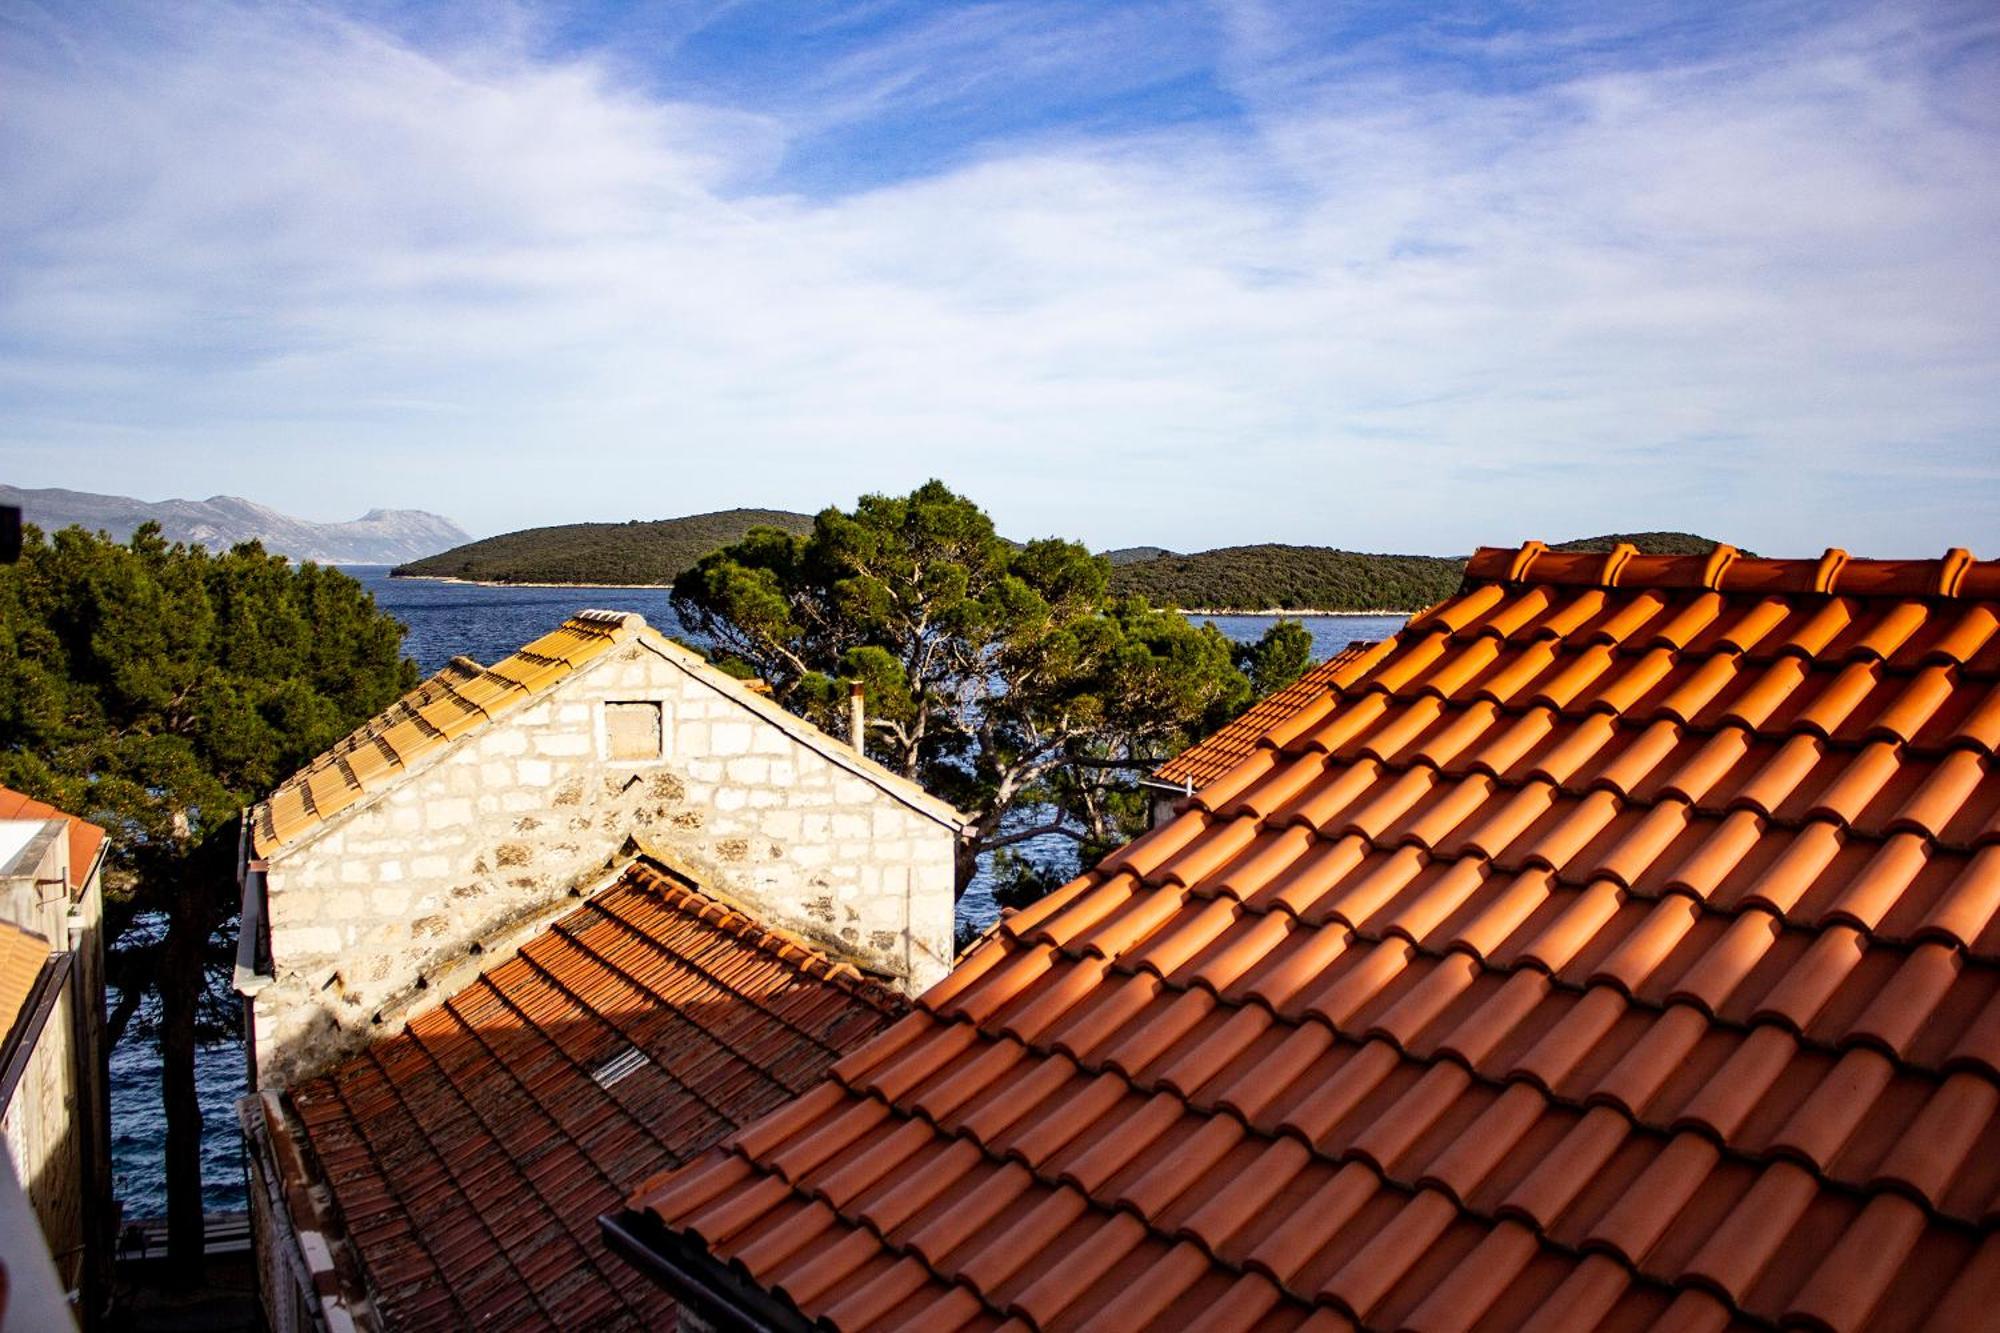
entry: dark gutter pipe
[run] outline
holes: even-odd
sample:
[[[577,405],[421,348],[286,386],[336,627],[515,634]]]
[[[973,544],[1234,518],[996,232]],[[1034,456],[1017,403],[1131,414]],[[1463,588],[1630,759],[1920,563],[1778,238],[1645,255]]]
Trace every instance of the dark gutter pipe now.
[[[814,1326],[787,1302],[748,1283],[702,1249],[672,1234],[648,1213],[629,1209],[597,1218],[608,1247],[672,1295],[675,1300],[715,1329],[753,1333],[806,1333]]]

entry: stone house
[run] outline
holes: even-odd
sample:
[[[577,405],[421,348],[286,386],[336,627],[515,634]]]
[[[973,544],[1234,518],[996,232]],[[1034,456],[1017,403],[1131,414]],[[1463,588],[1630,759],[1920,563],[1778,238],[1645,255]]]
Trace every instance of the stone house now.
[[[673,1305],[604,1252],[594,1218],[649,1174],[685,1160],[816,1080],[837,1057],[905,1012],[906,998],[948,972],[953,938],[954,854],[963,816],[650,629],[639,616],[586,612],[491,668],[460,658],[276,790],[245,819],[237,990],[244,996],[251,1094],[240,1101],[266,1316],[274,1330],[453,1327],[504,1315],[529,1326],[657,1327]],[[461,1262],[480,1244],[500,1254],[470,1273]]]
[[[82,1323],[93,1323],[108,1294],[111,1210],[102,938],[103,830],[16,792],[0,787],[0,1135],[43,1234],[58,1278]]]
[[[962,815],[654,631],[637,615],[588,611],[489,669],[461,657],[271,794],[247,819],[241,867],[243,906],[238,971],[255,1087],[283,1086],[299,1069],[323,1066],[480,965],[480,953],[571,899],[633,838],[667,851],[705,885],[912,992],[943,976],[952,964],[955,851]]]

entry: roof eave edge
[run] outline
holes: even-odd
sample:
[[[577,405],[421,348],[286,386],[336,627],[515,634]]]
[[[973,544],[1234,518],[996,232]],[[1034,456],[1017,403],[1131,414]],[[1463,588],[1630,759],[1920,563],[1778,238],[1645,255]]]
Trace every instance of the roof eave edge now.
[[[679,1240],[649,1214],[628,1208],[599,1216],[598,1221],[606,1246],[711,1325],[718,1328],[744,1328],[766,1333],[804,1333],[813,1327],[790,1303],[749,1284],[710,1254]]]

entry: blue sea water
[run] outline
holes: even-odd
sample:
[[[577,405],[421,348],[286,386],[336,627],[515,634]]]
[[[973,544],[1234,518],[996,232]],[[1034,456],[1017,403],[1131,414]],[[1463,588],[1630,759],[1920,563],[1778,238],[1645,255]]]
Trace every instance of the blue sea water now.
[[[354,566],[347,569],[374,594],[376,602],[408,627],[404,649],[427,675],[458,654],[489,664],[551,629],[576,610],[591,608],[636,611],[669,635],[683,632],[664,589],[496,587],[425,580],[390,579],[387,566]],[[164,1122],[159,1089],[159,1061],[150,1039],[134,1032],[112,1052],[110,1083],[115,1187],[128,1218],[162,1216],[165,1211],[163,1168]],[[240,1139],[233,1106],[246,1087],[243,1055],[237,1043],[220,1043],[201,1050],[197,1071],[204,1122],[203,1161],[205,1207],[210,1211],[241,1210],[245,1205]],[[1320,659],[1356,640],[1373,641],[1394,633],[1404,621],[1400,616],[1303,617]],[[977,928],[990,924],[996,910],[984,877],[970,885],[959,906],[962,922]],[[1246,642],[1261,636],[1276,619],[1268,616],[1206,616],[1231,640]],[[1060,857],[1069,853],[1066,840],[1052,838],[1021,845],[1024,855]]]

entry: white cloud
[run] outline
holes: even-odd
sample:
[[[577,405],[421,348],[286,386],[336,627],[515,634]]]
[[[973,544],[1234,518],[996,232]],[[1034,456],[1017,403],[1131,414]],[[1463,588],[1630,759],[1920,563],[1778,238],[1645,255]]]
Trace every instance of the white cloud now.
[[[1999,154],[1932,33],[1903,21],[1852,21],[1788,49],[1640,70],[1598,66],[1525,90],[1476,95],[1380,61],[1314,66],[1239,13],[1226,66],[1250,123],[1115,137],[1048,136],[921,179],[828,199],[788,193],[776,171],[798,122],[769,111],[642,94],[593,59],[535,60],[513,37],[439,56],[323,12],[192,4],[147,33],[109,25],[0,27],[0,361],[0,470],[9,480],[151,494],[236,490],[316,516],[410,502],[485,528],[767,503],[809,507],[939,474],[987,503],[1009,530],[1184,546],[1271,539],[1429,550],[1636,526],[1692,526],[1780,552],[1837,542],[1885,554],[1970,542],[2000,556]]]

